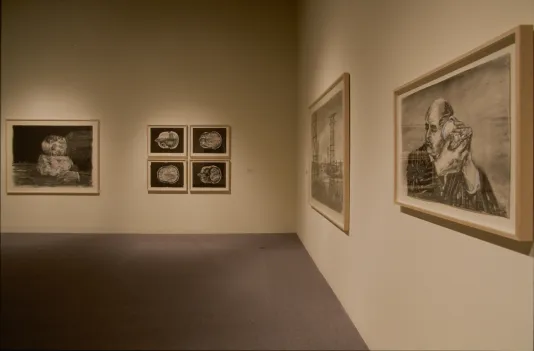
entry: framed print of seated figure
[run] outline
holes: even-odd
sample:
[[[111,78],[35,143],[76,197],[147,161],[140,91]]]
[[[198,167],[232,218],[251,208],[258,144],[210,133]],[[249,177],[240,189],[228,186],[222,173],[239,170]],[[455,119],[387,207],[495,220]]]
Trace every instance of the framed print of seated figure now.
[[[533,26],[520,26],[482,46],[424,76],[395,90],[395,203],[403,206],[491,233],[520,241],[531,241],[533,225],[533,101]]]

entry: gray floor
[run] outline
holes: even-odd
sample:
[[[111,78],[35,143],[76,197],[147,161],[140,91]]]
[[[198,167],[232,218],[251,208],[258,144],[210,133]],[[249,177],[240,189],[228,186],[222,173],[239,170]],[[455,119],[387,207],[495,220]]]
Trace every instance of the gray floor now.
[[[1,239],[1,310],[0,339],[2,348],[79,349],[162,349],[303,350],[359,350],[367,348],[325,280],[317,269],[296,235],[66,235],[2,234]]]

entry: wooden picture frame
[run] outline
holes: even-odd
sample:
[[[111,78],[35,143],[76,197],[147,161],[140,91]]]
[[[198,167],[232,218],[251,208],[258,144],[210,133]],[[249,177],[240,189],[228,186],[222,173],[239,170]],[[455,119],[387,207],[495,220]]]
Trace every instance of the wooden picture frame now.
[[[533,215],[533,25],[520,25],[458,58],[394,90],[394,203],[407,208],[518,241],[532,241]]]
[[[188,177],[187,160],[170,159],[154,159],[147,161],[147,188],[149,193],[187,193],[188,187]]]
[[[339,77],[309,106],[311,122],[310,163],[311,170],[310,174],[309,201],[311,207],[348,235],[350,227],[350,99],[350,73],[344,73]]]
[[[215,159],[224,158],[229,159],[231,156],[231,142],[231,128],[227,125],[191,125],[189,129],[189,141],[190,159]]]
[[[6,119],[5,126],[6,194],[46,195],[98,195],[100,191],[100,131],[99,120],[30,120]]]
[[[188,127],[185,125],[147,125],[147,150],[149,159],[156,158],[186,158],[187,154],[188,141]]]
[[[215,159],[211,160],[190,160],[189,171],[189,189],[190,193],[230,194],[231,190],[231,164],[230,160]]]

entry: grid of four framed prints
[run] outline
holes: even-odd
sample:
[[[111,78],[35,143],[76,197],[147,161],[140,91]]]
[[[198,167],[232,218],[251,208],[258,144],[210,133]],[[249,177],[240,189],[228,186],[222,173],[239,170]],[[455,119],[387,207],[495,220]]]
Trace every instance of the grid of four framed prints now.
[[[149,125],[147,132],[148,151],[147,184],[149,193],[229,193],[231,180],[230,169],[230,127],[226,125]]]

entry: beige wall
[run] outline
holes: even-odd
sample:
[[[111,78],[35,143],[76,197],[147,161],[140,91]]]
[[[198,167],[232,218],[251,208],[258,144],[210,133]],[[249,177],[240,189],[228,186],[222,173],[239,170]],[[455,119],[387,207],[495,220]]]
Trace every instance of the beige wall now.
[[[163,1],[97,1],[13,0],[2,3],[2,127],[5,118],[44,119],[99,119],[101,123],[101,196],[5,196],[5,164],[2,158],[1,232],[202,233],[295,232],[296,117],[296,7],[285,1]],[[232,129],[232,195],[155,195],[147,193],[147,160],[146,124],[229,124]]]
[[[533,0],[427,1],[311,1],[303,1],[300,50],[300,70],[298,196],[298,233],[311,255],[339,298],[372,350],[396,349],[533,350],[533,266],[532,258],[404,214],[393,203],[393,113],[393,90],[408,81],[454,58],[521,23],[534,24],[534,4]],[[351,73],[351,143],[351,232],[348,238],[312,209],[307,202],[308,179],[305,173],[310,145],[307,106],[344,71]]]

